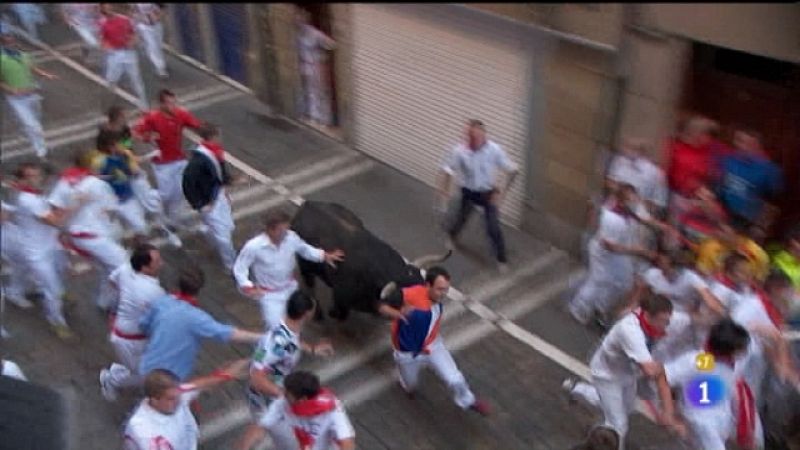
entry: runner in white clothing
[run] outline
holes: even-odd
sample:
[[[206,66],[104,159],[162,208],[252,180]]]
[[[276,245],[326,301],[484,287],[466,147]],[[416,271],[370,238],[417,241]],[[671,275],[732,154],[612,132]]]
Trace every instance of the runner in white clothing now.
[[[611,200],[600,212],[598,228],[589,245],[589,274],[569,304],[570,314],[580,323],[587,324],[596,313],[607,318],[611,316],[619,300],[630,291],[634,281],[634,258],[639,257],[651,258],[650,252],[636,244],[636,230],[639,223],[632,211],[632,202],[635,198],[635,192],[630,185],[622,185],[617,191],[613,192]]]
[[[158,273],[163,263],[158,249],[150,244],[142,244],[135,248],[129,262],[122,265],[113,271],[109,278],[119,294],[117,311],[109,339],[115,351],[119,363],[114,363],[107,369],[103,369],[100,374],[100,383],[103,396],[109,402],[117,399],[117,388],[138,386],[141,382],[138,369],[139,362],[147,344],[147,338],[139,326],[139,321],[149,309],[152,302],[167,294],[158,281]]]
[[[124,263],[127,258],[126,252],[114,238],[110,215],[114,213],[118,205],[117,199],[111,187],[105,182],[90,173],[91,164],[89,152],[80,152],[75,159],[75,166],[64,171],[49,197],[49,202],[59,213],[71,208],[76,210],[67,221],[66,229],[69,238],[66,242],[72,249],[84,256],[91,258],[100,272],[97,291],[96,304],[101,310],[108,311],[115,307],[113,290],[108,279],[111,272]]]
[[[601,408],[605,418],[605,425],[614,428],[620,435],[620,450],[623,446],[628,429],[628,417],[635,407],[638,378],[643,375],[656,381],[662,411],[658,416],[659,423],[682,433],[680,425],[675,419],[672,397],[664,377],[663,366],[651,356],[650,349],[657,340],[663,337],[672,315],[672,306],[669,300],[661,296],[653,295],[642,299],[641,308],[628,314],[617,322],[605,337],[590,361],[592,385],[570,379],[565,380],[563,387],[573,395],[579,396],[588,403]]]
[[[747,350],[750,337],[745,329],[730,319],[723,319],[711,327],[706,347],[690,352],[665,365],[666,378],[670,386],[680,389],[683,393],[682,414],[690,431],[689,436],[691,448],[706,450],[726,450],[726,442],[736,441],[740,448],[747,449],[763,448],[763,435],[753,392],[746,382],[735,374],[733,366],[739,364],[738,360]],[[707,393],[713,389],[706,386],[707,396],[697,399],[696,394],[699,389],[699,376],[708,377],[721,384],[722,392],[727,393],[719,398]],[[704,371],[698,370],[698,357],[702,352],[713,356],[713,365],[707,365]],[[697,404],[703,398],[708,401]]]
[[[203,391],[230,380],[243,376],[249,360],[242,359],[214,372],[208,376],[197,378],[181,385],[176,376],[169,371],[157,369],[149,373],[144,380],[145,399],[141,401],[127,423],[124,432],[124,450],[196,450],[198,445],[199,427],[188,405]]]
[[[278,326],[286,311],[286,303],[289,297],[298,287],[294,274],[296,263],[296,254],[307,260],[318,262],[324,261],[332,265],[344,259],[344,254],[340,249],[329,252],[309,245],[294,232],[289,229],[291,218],[285,211],[273,211],[267,214],[265,221],[266,232],[249,240],[241,250],[235,262],[233,271],[237,284],[245,295],[260,301],[265,326],[267,330]],[[250,279],[251,271],[254,281]]]
[[[62,16],[65,22],[78,34],[85,44],[82,48],[82,52],[84,60],[88,57],[90,51],[95,50],[99,50],[100,44],[98,33],[100,14],[99,4],[95,3],[61,3]]]
[[[63,223],[63,218],[52,210],[41,190],[43,181],[42,168],[36,163],[23,163],[16,169],[17,210],[14,215],[14,221],[17,225],[19,253],[17,260],[23,270],[34,282],[43,295],[43,305],[46,318],[57,335],[62,338],[71,337],[71,332],[67,326],[62,309],[62,300],[64,296],[64,287],[62,276],[66,268],[67,258],[58,239],[58,229]]]
[[[163,38],[164,34],[162,22],[162,17],[163,13],[160,5],[155,3],[131,3],[131,9],[132,15],[138,32],[144,45],[145,52],[154,66],[159,77],[164,78],[168,77],[163,49]]]
[[[291,373],[299,362],[303,351],[316,355],[329,356],[333,354],[333,348],[327,340],[321,340],[315,346],[301,340],[301,333],[304,326],[314,315],[315,303],[313,299],[300,291],[296,291],[290,296],[287,306],[287,314],[280,324],[267,332],[257,345],[254,353],[250,370],[250,385],[247,391],[247,395],[255,422],[248,427],[236,448],[248,449],[261,440],[267,431],[279,448],[291,447],[294,440],[291,429],[285,420],[276,422],[273,427],[267,430],[258,425],[258,416],[276,413],[269,410],[275,407],[275,400],[283,396],[283,385],[285,377]]]
[[[19,307],[25,309],[33,307],[32,303],[25,298],[25,291],[28,284],[28,278],[20,263],[21,255],[19,241],[19,229],[12,219],[17,207],[2,201],[0,211],[0,256],[2,263],[3,274],[7,279],[5,283],[0,284],[0,288],[5,299]],[[2,328],[0,332],[5,336],[6,330]]]
[[[310,372],[298,371],[289,375],[285,381],[285,396],[275,402],[276,407],[262,417],[260,421],[261,426],[270,427],[277,421],[288,419],[295,436],[297,444],[301,450],[327,450],[331,449],[352,450],[356,448],[355,431],[340,401],[330,389],[320,386],[319,378]]]

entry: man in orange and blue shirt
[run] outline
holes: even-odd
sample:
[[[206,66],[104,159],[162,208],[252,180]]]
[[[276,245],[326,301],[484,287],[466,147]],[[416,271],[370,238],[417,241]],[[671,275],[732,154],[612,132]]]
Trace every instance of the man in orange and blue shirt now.
[[[379,310],[382,314],[394,320],[392,324],[392,340],[394,355],[400,378],[400,385],[411,398],[418,383],[420,369],[426,366],[432,366],[435,372],[452,390],[456,404],[463,409],[472,409],[483,415],[489,415],[489,405],[475,397],[440,336],[439,332],[443,311],[441,301],[446,296],[450,286],[450,274],[442,267],[433,267],[426,272],[424,284],[408,287],[385,295]]]

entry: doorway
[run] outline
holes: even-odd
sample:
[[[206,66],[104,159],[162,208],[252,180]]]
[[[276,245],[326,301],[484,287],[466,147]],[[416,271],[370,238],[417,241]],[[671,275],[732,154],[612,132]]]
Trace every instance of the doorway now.
[[[340,124],[338,110],[336,86],[334,51],[321,50],[324,56],[320,60],[317,67],[320,79],[320,85],[319,93],[322,99],[320,103],[322,112],[322,116],[326,117],[322,124],[307,120],[302,120],[307,124],[329,135],[338,136]],[[306,11],[309,15],[309,21],[311,25],[332,39],[332,13],[329,3],[305,3],[294,5],[300,9]],[[301,119],[307,119],[308,111],[304,77],[300,76],[301,82],[298,92],[298,111]]]
[[[700,43],[694,43],[692,61],[689,65],[682,104],[685,110],[705,115],[719,122],[723,139],[729,142],[735,127],[747,127],[759,131],[764,137],[763,145],[773,161],[783,169],[784,192],[778,202],[782,214],[772,231],[772,235],[780,236],[793,226],[800,223],[800,139],[800,66],[786,62],[733,50]]]

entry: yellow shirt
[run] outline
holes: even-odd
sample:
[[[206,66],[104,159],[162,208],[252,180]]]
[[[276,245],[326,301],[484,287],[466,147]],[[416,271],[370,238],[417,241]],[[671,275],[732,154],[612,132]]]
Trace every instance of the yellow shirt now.
[[[707,239],[700,244],[697,253],[698,255],[696,265],[698,270],[706,275],[713,275],[723,270],[725,260],[730,253],[735,250],[744,255],[749,260],[751,274],[754,278],[760,281],[764,281],[768,275],[769,269],[769,258],[767,254],[760,246],[750,239],[745,237],[740,237],[735,248],[730,248],[726,246],[717,239]]]

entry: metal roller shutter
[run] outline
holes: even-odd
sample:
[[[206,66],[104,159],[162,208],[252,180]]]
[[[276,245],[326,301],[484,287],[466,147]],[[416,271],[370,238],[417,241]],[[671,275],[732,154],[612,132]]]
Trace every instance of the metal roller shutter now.
[[[501,218],[507,223],[518,227],[522,215],[525,180],[525,155],[528,139],[530,69],[533,55],[520,41],[480,21],[449,15],[442,6],[352,4],[354,139],[357,148],[430,185],[434,185],[443,158],[462,137],[467,118],[478,118],[486,123],[490,139],[500,144],[520,168],[520,175],[501,208]]]

